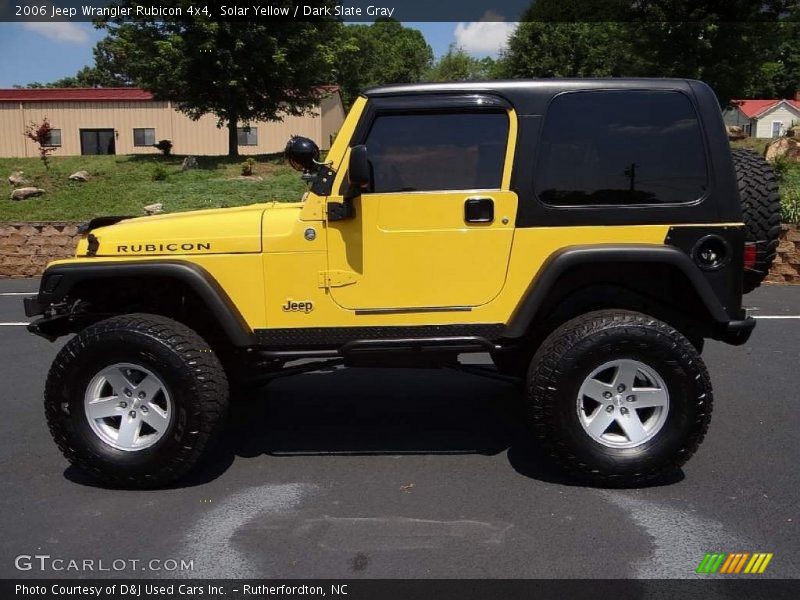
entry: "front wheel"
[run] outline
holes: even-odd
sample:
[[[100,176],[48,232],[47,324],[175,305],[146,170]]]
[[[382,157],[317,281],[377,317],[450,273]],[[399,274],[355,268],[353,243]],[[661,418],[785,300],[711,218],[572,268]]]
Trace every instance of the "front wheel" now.
[[[51,434],[64,455],[72,464],[100,481],[121,487],[142,488],[163,486],[177,481],[197,464],[220,427],[227,408],[228,386],[224,371],[218,359],[203,339],[186,326],[164,317],[145,314],[132,314],[108,319],[91,326],[78,334],[58,354],[48,376],[45,392],[45,411]]]
[[[565,323],[548,337],[534,356],[527,385],[527,402],[534,433],[550,456],[576,478],[590,483],[612,486],[637,486],[662,477],[684,464],[699,447],[709,424],[713,401],[710,381],[705,367],[695,348],[683,335],[668,325],[644,314],[619,310],[607,310],[589,313]]]

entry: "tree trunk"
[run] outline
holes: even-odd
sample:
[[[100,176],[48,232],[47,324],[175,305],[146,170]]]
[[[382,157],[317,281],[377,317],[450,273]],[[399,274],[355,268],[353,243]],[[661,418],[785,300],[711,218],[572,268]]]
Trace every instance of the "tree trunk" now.
[[[234,157],[239,155],[238,148],[238,141],[237,118],[231,117],[228,122],[228,156]]]

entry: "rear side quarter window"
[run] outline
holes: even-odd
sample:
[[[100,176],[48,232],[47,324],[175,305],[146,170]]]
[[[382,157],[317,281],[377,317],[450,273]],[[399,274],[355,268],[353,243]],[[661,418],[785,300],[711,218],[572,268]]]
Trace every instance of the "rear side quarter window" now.
[[[559,207],[582,206],[670,205],[693,202],[703,198],[708,188],[708,172],[701,128],[695,109],[687,96],[677,91],[604,91],[568,92],[555,97],[548,108],[540,141],[539,160],[536,167],[535,188],[538,197],[545,204]]]

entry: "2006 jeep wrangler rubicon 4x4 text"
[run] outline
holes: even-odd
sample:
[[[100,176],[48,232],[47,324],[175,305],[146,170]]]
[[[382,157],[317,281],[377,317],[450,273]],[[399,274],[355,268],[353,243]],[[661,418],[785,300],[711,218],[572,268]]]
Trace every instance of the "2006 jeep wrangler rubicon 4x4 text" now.
[[[602,485],[638,485],[675,470],[695,452],[709,426],[713,390],[700,354],[706,337],[738,345],[747,341],[755,323],[742,309],[742,294],[759,285],[775,255],[779,222],[777,184],[771,169],[758,155],[730,148],[715,93],[698,80],[610,79],[399,85],[370,90],[356,100],[323,163],[312,140],[292,137],[285,155],[310,183],[303,200],[137,218],[101,217],[87,224],[74,258],[49,264],[36,297],[24,300],[27,316],[42,315],[28,327],[48,339],[75,333],[53,362],[45,388],[46,417],[54,439],[70,462],[110,485],[156,487],[178,480],[200,461],[224,421],[231,389],[317,366],[283,366],[298,359],[337,360],[348,366],[449,366],[464,352],[490,352],[499,373],[525,379],[524,400],[532,434],[550,457],[580,481]]]

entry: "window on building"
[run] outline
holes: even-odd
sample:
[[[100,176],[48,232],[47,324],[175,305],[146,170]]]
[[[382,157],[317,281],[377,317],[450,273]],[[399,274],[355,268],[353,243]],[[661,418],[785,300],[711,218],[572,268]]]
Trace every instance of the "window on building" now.
[[[238,145],[243,146],[258,146],[258,129],[255,127],[242,127],[237,129]]]
[[[155,128],[136,128],[133,130],[134,138],[134,146],[140,147],[145,146],[153,146],[156,142]]]
[[[509,127],[508,115],[504,112],[462,112],[449,114],[389,114],[377,116],[365,141],[373,169],[374,193],[409,191],[499,189],[501,184]]]
[[[588,91],[562,94],[554,99],[547,112],[540,142],[540,157],[536,172],[536,192],[543,202],[555,206],[656,204],[693,202],[704,195],[707,187],[707,167],[701,130],[696,113],[689,99],[683,93],[668,91]]]
[[[54,128],[50,130],[48,138],[45,145],[50,146],[56,147],[60,147],[62,144],[61,129],[56,129]]]

